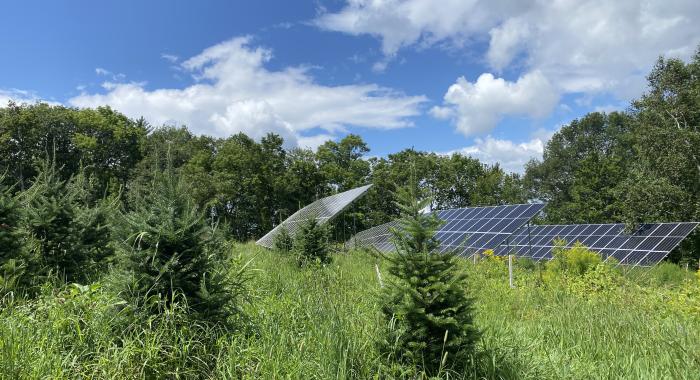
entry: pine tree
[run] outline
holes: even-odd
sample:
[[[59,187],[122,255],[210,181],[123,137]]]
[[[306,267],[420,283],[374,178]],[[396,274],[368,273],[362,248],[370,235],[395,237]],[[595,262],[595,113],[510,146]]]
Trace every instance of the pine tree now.
[[[310,218],[303,222],[296,234],[294,241],[294,250],[301,266],[313,263],[322,264],[327,264],[331,262],[331,258],[328,241],[328,229],[324,226],[319,224],[316,218]]]
[[[292,251],[294,243],[294,241],[292,237],[289,233],[284,224],[280,229],[278,233],[275,237],[273,243],[274,249],[282,253],[288,253]]]
[[[2,185],[4,177],[0,176],[0,265],[4,264],[7,260],[13,259],[18,257],[20,252],[21,242],[18,230],[21,216],[19,204],[10,192],[10,189]]]
[[[53,165],[44,164],[31,187],[21,195],[26,211],[23,226],[29,238],[24,260],[27,267],[27,278],[35,285],[54,275],[68,282],[87,282],[94,276],[104,262],[112,253],[110,229],[106,219],[106,210],[100,206],[92,207],[84,203],[86,187],[81,176],[74,177],[69,181],[60,179]]]
[[[19,261],[22,250],[22,237],[20,233],[19,226],[21,218],[21,210],[17,201],[8,188],[3,185],[4,176],[0,176],[0,296],[6,291],[15,287],[15,284],[21,275],[21,264]]]
[[[183,297],[196,318],[226,324],[236,308],[234,302],[243,290],[243,272],[237,272],[233,281],[228,274],[231,269],[223,262],[227,259],[225,245],[215,228],[207,225],[203,213],[195,204],[190,194],[189,187],[183,180],[179,179],[169,169],[162,173],[156,173],[149,196],[135,200],[133,211],[123,214],[120,232],[125,243],[122,247],[125,268],[134,276],[127,296],[136,306],[153,314],[158,313]]]
[[[383,313],[390,327],[387,346],[399,361],[412,363],[419,366],[428,373],[435,373],[440,369],[466,363],[464,356],[472,352],[478,333],[473,324],[473,302],[466,292],[466,276],[458,267],[457,257],[451,253],[438,254],[434,250],[440,245],[434,234],[442,223],[434,213],[421,213],[430,203],[429,199],[419,200],[418,187],[409,187],[397,191],[397,205],[401,212],[400,226],[392,231],[396,255],[388,255],[390,279],[383,291]]]

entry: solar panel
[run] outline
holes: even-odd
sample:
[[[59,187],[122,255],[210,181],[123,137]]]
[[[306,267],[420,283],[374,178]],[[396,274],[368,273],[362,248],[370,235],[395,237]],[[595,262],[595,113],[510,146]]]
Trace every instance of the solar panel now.
[[[532,204],[526,204],[480,207],[462,208],[438,211],[437,216],[446,222],[435,235],[441,243],[439,250],[441,252],[451,251],[463,256],[470,256],[475,253],[498,248],[506,238],[523,226],[543,209],[544,203],[536,203]]]
[[[496,249],[509,236],[516,231],[542,210],[545,204],[521,204],[519,205],[511,205],[461,208],[437,211],[437,216],[445,222],[436,233],[436,238],[440,241],[439,252],[452,251],[460,255],[467,256],[488,249]],[[348,242],[350,246],[359,247],[373,246],[384,253],[394,249],[388,227],[399,225],[396,220],[361,232],[356,235]]]
[[[324,224],[341,212],[348,206],[367,191],[372,185],[366,185],[320,199],[299,210],[270,231],[256,242],[256,244],[269,248],[273,247],[275,236],[280,232],[283,226],[293,238],[294,237],[302,223],[311,218],[315,218],[320,224]]]
[[[606,261],[613,257],[620,265],[637,266],[652,266],[664,259],[672,250],[696,228],[699,223],[693,222],[682,222],[680,223],[652,223],[640,225],[633,233],[625,233],[625,224],[548,225],[524,226],[508,240],[506,245],[501,246],[496,250],[496,254],[501,255],[513,254],[517,256],[530,258],[539,261],[552,259],[555,239],[561,239],[565,241],[565,247],[569,248],[578,241],[591,250],[599,253]]]

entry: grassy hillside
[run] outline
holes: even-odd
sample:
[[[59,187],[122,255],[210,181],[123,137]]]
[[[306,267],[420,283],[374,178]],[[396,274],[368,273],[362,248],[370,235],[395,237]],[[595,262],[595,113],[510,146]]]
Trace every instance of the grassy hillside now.
[[[184,322],[178,306],[144,324],[135,324],[111,285],[117,273],[90,287],[70,285],[57,289],[49,287],[34,302],[5,297],[0,314],[0,378],[270,378],[310,379],[416,377],[414,368],[389,366],[377,349],[384,328],[376,298],[379,285],[374,265],[378,260],[361,251],[337,256],[331,266],[321,269],[298,268],[294,259],[247,244],[232,247],[249,261],[249,298],[239,331],[228,332]],[[508,288],[506,264],[496,259],[487,259],[475,265],[465,261],[464,268],[470,274],[471,293],[477,300],[477,324],[483,332],[478,355],[473,358],[472,373],[443,373],[444,378],[520,378],[524,379],[661,378],[694,379],[700,371],[700,285],[694,274],[676,267],[663,266],[635,281],[613,271],[598,271],[583,278],[554,279],[528,263],[516,265],[516,289]]]

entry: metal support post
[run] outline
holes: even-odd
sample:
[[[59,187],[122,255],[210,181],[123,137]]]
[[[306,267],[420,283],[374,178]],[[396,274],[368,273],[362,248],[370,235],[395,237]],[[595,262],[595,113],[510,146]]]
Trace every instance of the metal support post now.
[[[513,255],[508,255],[509,276],[509,282],[510,288],[515,288],[513,280]]]

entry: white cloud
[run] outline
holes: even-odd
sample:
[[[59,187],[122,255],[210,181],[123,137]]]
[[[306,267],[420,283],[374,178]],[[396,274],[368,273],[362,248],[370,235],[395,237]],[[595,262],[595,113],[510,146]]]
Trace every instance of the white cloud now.
[[[433,1],[417,0],[402,1],[396,0],[348,0],[347,6],[337,13],[323,13],[315,20],[315,24],[324,29],[343,32],[354,35],[368,34],[381,38],[384,55],[391,56],[403,47],[420,43],[427,45],[445,40],[448,40],[456,45],[460,45],[471,36],[496,24],[500,16],[492,12],[497,9],[508,10],[503,5],[497,4],[481,7],[478,1],[452,0],[437,0]]]
[[[529,141],[517,143],[509,140],[496,139],[488,135],[486,138],[476,138],[474,144],[454,151],[443,153],[446,154],[459,153],[476,158],[485,163],[494,164],[498,163],[504,170],[517,173],[523,173],[525,164],[531,159],[536,158],[541,158],[543,153],[545,144],[549,138],[548,136],[536,137]]]
[[[497,72],[515,65],[524,67],[526,71],[538,70],[565,92],[611,92],[623,99],[638,96],[645,84],[644,77],[659,54],[689,58],[700,42],[700,0],[617,0],[508,1],[478,0],[348,0],[346,6],[338,12],[321,14],[314,22],[321,28],[356,35],[368,34],[381,39],[383,52],[388,58],[393,56],[403,47],[439,44],[462,49],[468,41],[489,41],[489,47],[484,56],[490,67]]]
[[[113,81],[118,81],[122,80],[126,78],[125,74],[119,73],[114,73],[106,69],[99,67],[95,68],[95,73],[99,76],[107,76],[111,77]]]
[[[626,105],[622,104],[605,104],[603,105],[599,105],[594,108],[594,111],[597,112],[609,113],[617,111],[624,111],[626,107]]]
[[[172,54],[162,53],[160,57],[171,63],[176,63],[179,59],[179,57],[175,55]]]
[[[302,136],[298,138],[298,146],[303,148],[307,148],[315,151],[318,147],[327,141],[334,139],[334,136],[329,134],[320,134],[314,136],[306,137]]]
[[[0,107],[6,107],[10,101],[19,104],[32,104],[40,102],[45,103],[52,105],[59,105],[60,103],[43,99],[39,97],[33,92],[24,90],[16,89],[4,89],[0,88]]]
[[[510,82],[487,73],[480,76],[474,83],[470,82],[463,77],[458,78],[455,84],[451,85],[444,97],[444,106],[431,108],[431,114],[438,118],[447,118],[454,119],[457,129],[466,136],[486,133],[493,129],[503,116],[514,116],[543,117],[550,113],[557,103],[559,98],[557,90],[538,70],[524,75],[514,82]]]
[[[317,141],[319,137],[309,136],[300,139],[300,132],[318,127],[333,132],[348,126],[389,129],[411,126],[410,118],[419,114],[419,107],[426,99],[422,96],[408,96],[374,84],[330,86],[318,85],[304,67],[288,67],[277,71],[269,70],[264,66],[272,57],[272,50],[252,46],[249,37],[239,37],[217,44],[182,62],[180,67],[195,78],[195,83],[188,87],[175,89],[146,89],[144,83],[104,83],[105,94],[82,94],[69,100],[70,104],[81,107],[95,107],[101,105],[109,105],[132,117],[143,116],[153,124],[185,124],[195,133],[224,136],[239,132],[259,137],[268,132],[275,132],[299,144]]]
[[[214,135],[228,135],[232,131],[242,132],[255,139],[260,139],[268,132],[274,132],[282,136],[287,143],[293,146],[297,146],[297,138],[290,124],[286,122],[278,115],[274,111],[270,104],[261,100],[241,100],[228,105],[223,113],[214,112],[208,119],[214,125]]]

